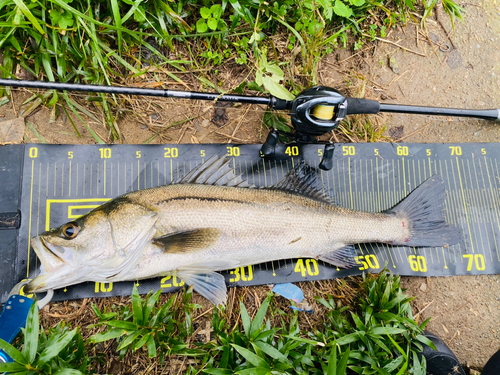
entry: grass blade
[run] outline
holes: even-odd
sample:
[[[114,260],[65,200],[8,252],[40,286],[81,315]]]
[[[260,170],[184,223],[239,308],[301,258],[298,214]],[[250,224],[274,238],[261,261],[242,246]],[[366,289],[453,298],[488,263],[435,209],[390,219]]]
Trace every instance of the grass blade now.
[[[118,50],[121,55],[122,51],[122,20],[120,16],[119,6],[117,0],[111,0],[111,6],[114,19],[117,29],[118,49]]]
[[[38,21],[34,16],[29,9],[24,3],[22,0],[13,0],[13,1],[21,11],[29,20],[32,24],[37,30],[40,34],[45,35],[45,32],[40,25]]]
[[[34,124],[29,121],[26,120],[25,123],[28,128],[36,137],[41,143],[45,144],[47,143],[43,137],[36,129],[34,126]]]

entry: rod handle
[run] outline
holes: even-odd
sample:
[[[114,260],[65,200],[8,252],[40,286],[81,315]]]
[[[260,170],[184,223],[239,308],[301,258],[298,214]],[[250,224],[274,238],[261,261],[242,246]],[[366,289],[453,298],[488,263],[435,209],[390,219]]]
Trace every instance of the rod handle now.
[[[347,110],[347,115],[362,114],[375,114],[379,113],[380,109],[380,103],[374,100],[354,98],[346,98]]]

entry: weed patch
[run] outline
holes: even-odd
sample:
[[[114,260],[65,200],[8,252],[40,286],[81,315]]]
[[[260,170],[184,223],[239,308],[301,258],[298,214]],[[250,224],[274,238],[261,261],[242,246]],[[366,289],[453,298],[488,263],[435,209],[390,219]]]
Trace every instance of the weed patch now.
[[[104,331],[92,335],[88,340],[84,341],[79,328],[70,330],[63,322],[45,332],[39,328],[37,307],[32,308],[21,340],[14,346],[0,342],[0,348],[4,349],[16,362],[0,365],[0,370],[11,373],[78,374],[102,373],[107,367],[102,355],[94,355],[97,345],[112,343],[107,347],[115,352],[120,362],[127,354],[134,354],[134,363],[157,364],[158,374],[165,367],[173,367],[179,358],[184,358],[176,371],[188,374],[204,373],[217,375],[236,374],[405,374],[424,375],[426,370],[425,359],[420,355],[423,345],[434,346],[421,332],[427,321],[419,325],[414,321],[410,304],[412,298],[405,295],[400,285],[400,278],[384,271],[378,275],[366,275],[358,279],[357,296],[351,306],[341,306],[339,296],[326,295],[315,297],[322,323],[304,330],[310,314],[289,309],[282,304],[282,298],[269,293],[262,301],[258,309],[251,311],[240,301],[225,308],[213,308],[210,333],[204,340],[199,338],[199,323],[193,324],[194,317],[201,306],[192,302],[192,291],[189,289],[168,299],[164,305],[158,304],[160,291],[141,298],[134,287],[131,304],[113,307],[107,311],[102,311],[93,305],[93,310],[99,321],[95,326],[88,328],[102,327]],[[231,319],[235,312],[239,315],[236,323]]]

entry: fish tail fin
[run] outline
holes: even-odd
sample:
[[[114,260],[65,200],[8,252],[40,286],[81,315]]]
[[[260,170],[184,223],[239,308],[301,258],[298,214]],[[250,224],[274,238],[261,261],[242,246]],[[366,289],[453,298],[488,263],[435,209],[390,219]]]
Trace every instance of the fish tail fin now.
[[[385,213],[404,216],[409,219],[410,229],[410,237],[401,243],[392,243],[395,245],[414,246],[419,247],[432,246],[432,247],[453,245],[461,241],[462,235],[460,230],[455,226],[446,224],[443,212],[445,196],[445,189],[443,179],[439,176],[433,176],[425,181],[408,195],[407,197],[393,208]]]

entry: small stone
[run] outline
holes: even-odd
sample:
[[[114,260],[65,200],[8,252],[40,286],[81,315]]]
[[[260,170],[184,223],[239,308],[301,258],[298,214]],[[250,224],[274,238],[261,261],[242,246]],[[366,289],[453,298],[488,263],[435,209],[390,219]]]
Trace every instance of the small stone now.
[[[427,284],[426,283],[422,283],[420,287],[420,289],[422,292],[426,292],[428,288]]]
[[[210,120],[206,119],[201,122],[201,126],[206,128],[210,126]]]

